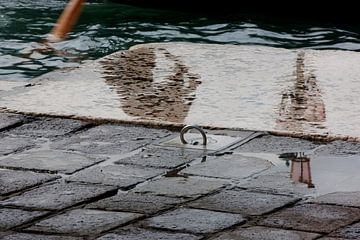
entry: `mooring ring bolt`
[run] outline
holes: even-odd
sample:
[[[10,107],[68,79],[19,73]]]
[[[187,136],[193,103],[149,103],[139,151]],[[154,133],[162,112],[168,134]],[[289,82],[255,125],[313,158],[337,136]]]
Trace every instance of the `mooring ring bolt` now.
[[[188,143],[185,139],[184,135],[190,130],[193,129],[197,129],[195,130],[199,131],[202,136],[203,140],[203,144],[204,146],[207,145],[207,137],[205,131],[200,127],[196,125],[188,125],[183,128],[182,129],[180,132],[180,139],[183,144],[188,144]]]

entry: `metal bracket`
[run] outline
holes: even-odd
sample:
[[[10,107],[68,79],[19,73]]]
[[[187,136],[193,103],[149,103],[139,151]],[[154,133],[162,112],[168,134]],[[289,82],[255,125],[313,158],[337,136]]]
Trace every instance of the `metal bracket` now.
[[[184,136],[186,132],[187,133],[189,130],[194,129],[198,130],[202,136],[203,140],[203,145],[206,146],[207,144],[207,137],[205,131],[200,127],[196,125],[188,125],[186,126],[181,130],[180,135],[180,139],[183,144],[187,144],[189,143],[185,140]]]

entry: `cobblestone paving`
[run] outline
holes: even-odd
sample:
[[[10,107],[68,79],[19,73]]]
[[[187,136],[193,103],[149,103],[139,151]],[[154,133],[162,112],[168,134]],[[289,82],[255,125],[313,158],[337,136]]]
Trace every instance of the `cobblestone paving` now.
[[[178,136],[178,132],[137,126],[104,124],[69,119],[33,117],[18,114],[0,113],[0,239],[36,240],[121,239],[167,240],[232,239],[360,239],[360,188],[356,182],[347,192],[337,188],[334,182],[334,192],[316,194],[319,184],[315,175],[298,177],[294,169],[298,163],[307,163],[299,152],[306,152],[317,156],[355,159],[360,156],[360,143],[337,141],[330,143],[314,142],[293,138],[268,135],[262,135],[218,152],[164,146],[158,144]],[[334,172],[335,178],[346,181],[346,177],[339,177],[340,172]],[[226,131],[212,131],[208,133],[228,135]],[[239,131],[238,136],[250,136]]]

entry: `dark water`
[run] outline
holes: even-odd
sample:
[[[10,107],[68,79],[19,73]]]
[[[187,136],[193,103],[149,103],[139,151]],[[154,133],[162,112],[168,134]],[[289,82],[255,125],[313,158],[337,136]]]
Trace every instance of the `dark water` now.
[[[51,29],[67,1],[57,0],[11,0],[0,0],[0,80],[12,80],[17,81],[26,80],[58,68],[77,66],[78,64],[87,60],[95,59],[119,50],[126,49],[135,44],[153,42],[183,41],[203,43],[242,44],[256,44],[279,47],[292,48],[342,49],[356,51],[360,51],[360,25],[355,23],[349,24],[330,23],[325,21],[307,22],[296,20],[267,18],[252,16],[210,16],[195,14],[187,14],[167,11],[151,10],[108,3],[101,1],[88,1],[79,23],[66,41],[48,46],[42,42]]]

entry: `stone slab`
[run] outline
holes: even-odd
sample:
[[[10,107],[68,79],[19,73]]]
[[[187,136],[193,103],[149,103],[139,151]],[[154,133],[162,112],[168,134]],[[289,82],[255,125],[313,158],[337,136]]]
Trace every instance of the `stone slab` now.
[[[329,138],[349,136],[355,138],[360,137],[360,132],[352,127],[359,122],[360,105],[358,99],[360,84],[357,78],[360,74],[360,70],[354,67],[360,60],[360,53],[351,51],[317,50],[306,49],[292,50],[260,46],[202,44],[184,43],[160,43],[133,46],[129,51],[118,52],[70,71],[59,71],[47,74],[36,79],[31,87],[22,87],[11,89],[0,95],[0,107],[5,107],[15,111],[113,120],[129,122],[133,121],[158,125],[174,125],[195,124],[212,127],[273,131],[296,135],[312,134]]]
[[[0,231],[3,231],[8,230],[17,226],[25,223],[35,219],[39,217],[43,216],[49,212],[41,211],[28,211],[17,209],[0,208]]]
[[[249,142],[233,150],[239,152],[275,153],[283,153],[300,152],[304,152],[312,150],[320,146],[320,145],[310,141],[297,138],[283,137],[274,136],[270,135],[265,135],[258,138],[253,139]]]
[[[146,128],[131,126],[107,125],[100,125],[66,139],[56,142],[51,145],[52,148],[73,151],[77,151],[89,154],[95,154],[118,155],[130,152],[136,149],[168,135],[170,133],[166,130],[161,130]]]
[[[360,209],[360,192],[335,192],[337,193],[332,193],[320,196],[310,201],[314,203],[325,204],[333,204],[351,207],[359,207]]]
[[[190,166],[180,172],[184,174],[204,176],[209,177],[229,179],[240,179],[247,178],[253,175],[261,172],[271,168],[274,165],[269,161],[262,159],[250,157],[246,157],[241,155],[235,154],[218,156],[208,156],[199,163]]]
[[[24,122],[26,118],[24,115],[15,114],[5,113],[0,113],[0,131],[7,128],[18,125]]]
[[[65,236],[47,235],[32,234],[22,233],[15,233],[3,237],[2,240],[81,240],[84,238]]]
[[[77,236],[91,236],[108,230],[126,223],[135,219],[141,217],[141,214],[120,212],[115,212],[103,211],[87,209],[76,209],[71,211],[39,222],[27,229],[27,230],[41,232],[60,234],[69,234]]]
[[[144,149],[139,153],[133,156],[125,158],[120,159],[115,163],[122,164],[132,164],[144,166],[148,167],[165,168],[169,169],[177,167],[186,163],[188,163],[196,158],[201,156],[203,154],[196,151],[187,150],[183,149],[172,149],[152,147],[153,148],[148,148]]]
[[[336,231],[330,234],[330,236],[337,237],[339,237],[347,239],[360,239],[360,222],[353,224],[344,228],[339,229]]]
[[[223,234],[222,234],[217,237],[211,239],[214,240],[239,240],[237,239],[246,240],[264,240],[262,239],[271,240],[309,240],[316,239],[321,235],[312,233],[296,231],[292,231],[288,230],[272,228],[261,227],[255,226],[256,227],[243,228],[239,228],[233,231]]]
[[[207,194],[228,185],[228,183],[223,181],[212,181],[200,179],[189,177],[190,178],[178,177],[163,177],[163,178],[149,182],[132,190],[133,192],[148,193],[158,195],[163,195],[173,197],[197,197],[201,195]]]
[[[182,233],[174,233],[156,230],[145,229],[132,227],[128,227],[126,228],[121,228],[113,233],[110,233],[103,236],[99,238],[96,239],[99,240],[140,240],[138,239],[145,240],[196,240],[204,238],[201,236],[195,236],[190,234]]]
[[[241,215],[237,214],[226,213],[209,211],[205,210],[193,209],[182,208],[145,220],[141,225],[155,228],[171,230],[194,233],[202,234],[203,233],[212,233],[217,232],[230,227],[236,224],[240,224],[246,221]]]
[[[14,192],[38,185],[45,182],[53,180],[59,177],[59,176],[47,174],[30,172],[31,171],[16,171],[10,170],[0,169],[0,196],[3,195],[7,195]]]
[[[73,132],[86,126],[89,124],[83,121],[69,119],[59,118],[38,118],[37,120],[21,125],[21,126],[11,130],[7,133],[14,135],[33,137],[40,137],[49,138],[61,136]]]
[[[141,213],[146,214],[153,214],[159,211],[171,208],[172,207],[185,201],[184,199],[178,198],[174,198],[163,196],[158,196],[146,194],[126,192],[119,192],[118,194],[112,197],[101,200],[90,204],[86,206],[87,208],[96,209],[108,210],[113,211],[125,211]]]
[[[104,160],[100,158],[93,158],[85,156],[80,154],[62,151],[46,150],[41,150],[39,151],[29,151],[14,155],[0,160],[0,167],[10,168],[20,170],[32,170],[44,172],[57,173],[63,173],[70,174]]]
[[[10,153],[19,152],[34,147],[36,143],[35,142],[33,139],[24,137],[25,138],[19,137],[1,136],[0,139],[0,156],[5,155],[12,154]]]
[[[36,189],[26,192],[21,195],[9,198],[9,199],[0,202],[0,206],[9,206],[24,207],[34,209],[57,210],[66,208],[86,201],[114,190],[114,188],[109,186],[86,185],[80,184],[70,183],[66,184],[62,183],[56,183],[54,184],[42,186]]]
[[[320,148],[315,151],[315,154],[322,155],[360,155],[360,143],[356,142],[342,141],[334,141],[332,142],[327,144]]]
[[[196,208],[198,208],[219,211],[225,212],[238,213],[245,215],[262,215],[280,208],[286,205],[293,203],[299,199],[292,197],[279,195],[275,195],[264,193],[234,190],[225,190],[210,196],[207,196],[200,199],[190,203],[189,206]]]
[[[282,228],[299,230],[306,231],[324,233],[328,233],[341,227],[349,224],[355,221],[360,220],[360,209],[344,207],[324,205],[308,204],[303,204],[305,205],[300,205],[275,213],[264,220],[260,221],[260,224],[272,227],[277,227]]]
[[[121,165],[108,165],[101,167],[95,167],[81,171],[72,176],[70,176],[66,181],[85,182],[83,183],[99,184],[117,186],[117,187],[126,188],[147,180],[161,174],[166,172],[163,170],[151,168],[146,168],[137,166]]]

